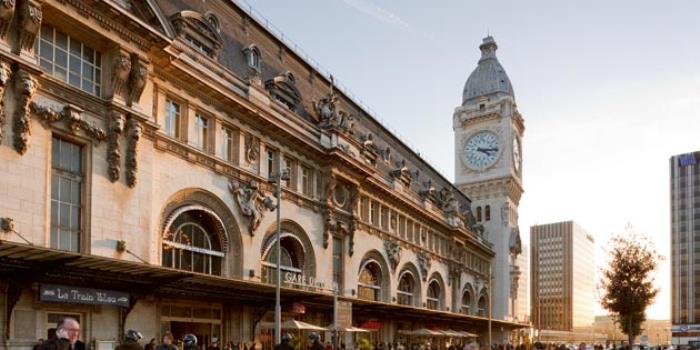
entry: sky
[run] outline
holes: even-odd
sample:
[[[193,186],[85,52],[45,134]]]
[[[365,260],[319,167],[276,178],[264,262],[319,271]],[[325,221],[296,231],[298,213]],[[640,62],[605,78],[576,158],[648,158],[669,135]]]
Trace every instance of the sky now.
[[[598,266],[605,265],[604,248],[612,234],[624,232],[629,223],[636,232],[649,236],[665,259],[661,264],[655,280],[662,292],[648,311],[648,318],[670,318],[670,282],[669,159],[671,155],[700,150],[700,9],[700,1],[592,0],[581,1],[363,0],[247,0],[257,10],[375,112],[377,117],[451,180],[454,176],[454,154],[452,122],[453,109],[461,104],[463,85],[479,59],[479,43],[489,33],[499,45],[497,56],[510,77],[526,128],[523,141],[523,178],[525,192],[519,206],[519,223],[524,240],[529,241],[530,225],[574,219],[596,238]]]

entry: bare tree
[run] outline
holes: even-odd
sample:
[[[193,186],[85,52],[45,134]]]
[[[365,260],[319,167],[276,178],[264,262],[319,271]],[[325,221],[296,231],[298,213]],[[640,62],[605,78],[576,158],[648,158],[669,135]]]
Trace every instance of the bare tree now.
[[[647,237],[633,232],[629,225],[624,233],[616,235],[610,240],[609,265],[602,271],[601,284],[603,291],[601,302],[602,306],[616,319],[621,331],[627,335],[630,347],[634,344],[635,337],[641,334],[641,325],[646,319],[645,311],[653,302],[659,291],[653,284],[653,276],[662,257],[657,252],[654,246]]]

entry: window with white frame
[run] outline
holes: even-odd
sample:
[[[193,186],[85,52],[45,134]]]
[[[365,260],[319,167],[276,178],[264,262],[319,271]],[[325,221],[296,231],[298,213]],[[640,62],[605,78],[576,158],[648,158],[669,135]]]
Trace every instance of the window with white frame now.
[[[226,126],[222,130],[222,158],[228,162],[232,162],[234,159],[234,131]]]
[[[180,138],[180,127],[181,109],[179,103],[176,102],[170,99],[166,99],[165,104],[165,111],[164,130],[168,136],[175,138]]]
[[[429,284],[427,294],[427,308],[434,310],[439,310],[441,306],[441,290],[440,283],[436,280],[432,280]]]
[[[302,193],[305,195],[311,196],[312,194],[312,176],[311,169],[305,166],[301,166]]]
[[[205,117],[198,113],[195,116],[195,128],[194,143],[196,147],[202,150],[207,151],[207,143],[209,131],[209,120]]]
[[[40,40],[37,41],[36,48],[41,69],[50,75],[88,93],[99,97],[101,93],[101,53],[51,26],[44,24],[41,29]]]
[[[84,176],[82,153],[82,146],[54,136],[52,140],[52,148],[51,199],[51,223],[50,244],[52,248],[77,252],[81,249],[80,243],[82,230],[82,195]]]
[[[217,219],[207,212],[200,210],[190,210],[178,215],[168,227],[163,235],[162,262],[163,266],[188,271],[217,275],[221,275],[222,262],[225,255],[222,250],[217,235]]]
[[[399,304],[404,305],[414,305],[414,296],[416,289],[416,281],[417,281],[411,272],[407,270],[402,273],[400,277],[397,292],[397,300]]]

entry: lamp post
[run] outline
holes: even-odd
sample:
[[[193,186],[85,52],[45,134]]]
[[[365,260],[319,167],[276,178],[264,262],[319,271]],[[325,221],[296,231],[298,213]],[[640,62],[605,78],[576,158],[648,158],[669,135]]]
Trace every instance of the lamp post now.
[[[276,187],[275,191],[276,199],[276,203],[272,204],[270,200],[265,200],[265,205],[268,209],[276,211],[276,244],[275,244],[277,253],[276,260],[276,293],[275,298],[276,302],[275,307],[275,344],[281,344],[281,243],[281,215],[280,211],[281,201],[281,182],[289,180],[289,173],[287,169],[283,169],[277,174],[273,176],[270,180],[271,183],[275,183]]]
[[[492,266],[489,266],[489,273],[488,304],[488,342],[489,350],[493,349],[492,348],[492,291],[493,287],[492,283],[493,281],[492,270]]]

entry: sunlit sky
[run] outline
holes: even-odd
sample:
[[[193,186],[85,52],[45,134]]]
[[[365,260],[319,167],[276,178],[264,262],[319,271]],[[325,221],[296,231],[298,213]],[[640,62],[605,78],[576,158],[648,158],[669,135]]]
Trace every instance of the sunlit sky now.
[[[523,144],[525,193],[520,204],[520,227],[528,243],[530,225],[572,219],[596,237],[598,266],[604,263],[603,247],[612,233],[622,232],[629,222],[636,231],[650,236],[664,257],[655,282],[663,290],[647,314],[651,318],[670,318],[669,199],[668,159],[672,155],[700,149],[700,1],[587,1],[347,0],[247,0],[255,8],[374,110],[387,126],[398,133],[449,178],[454,179],[452,112],[460,103],[464,82],[477,63],[481,39],[490,32],[499,44],[497,55],[513,82],[518,106],[525,120],[526,129]]]

